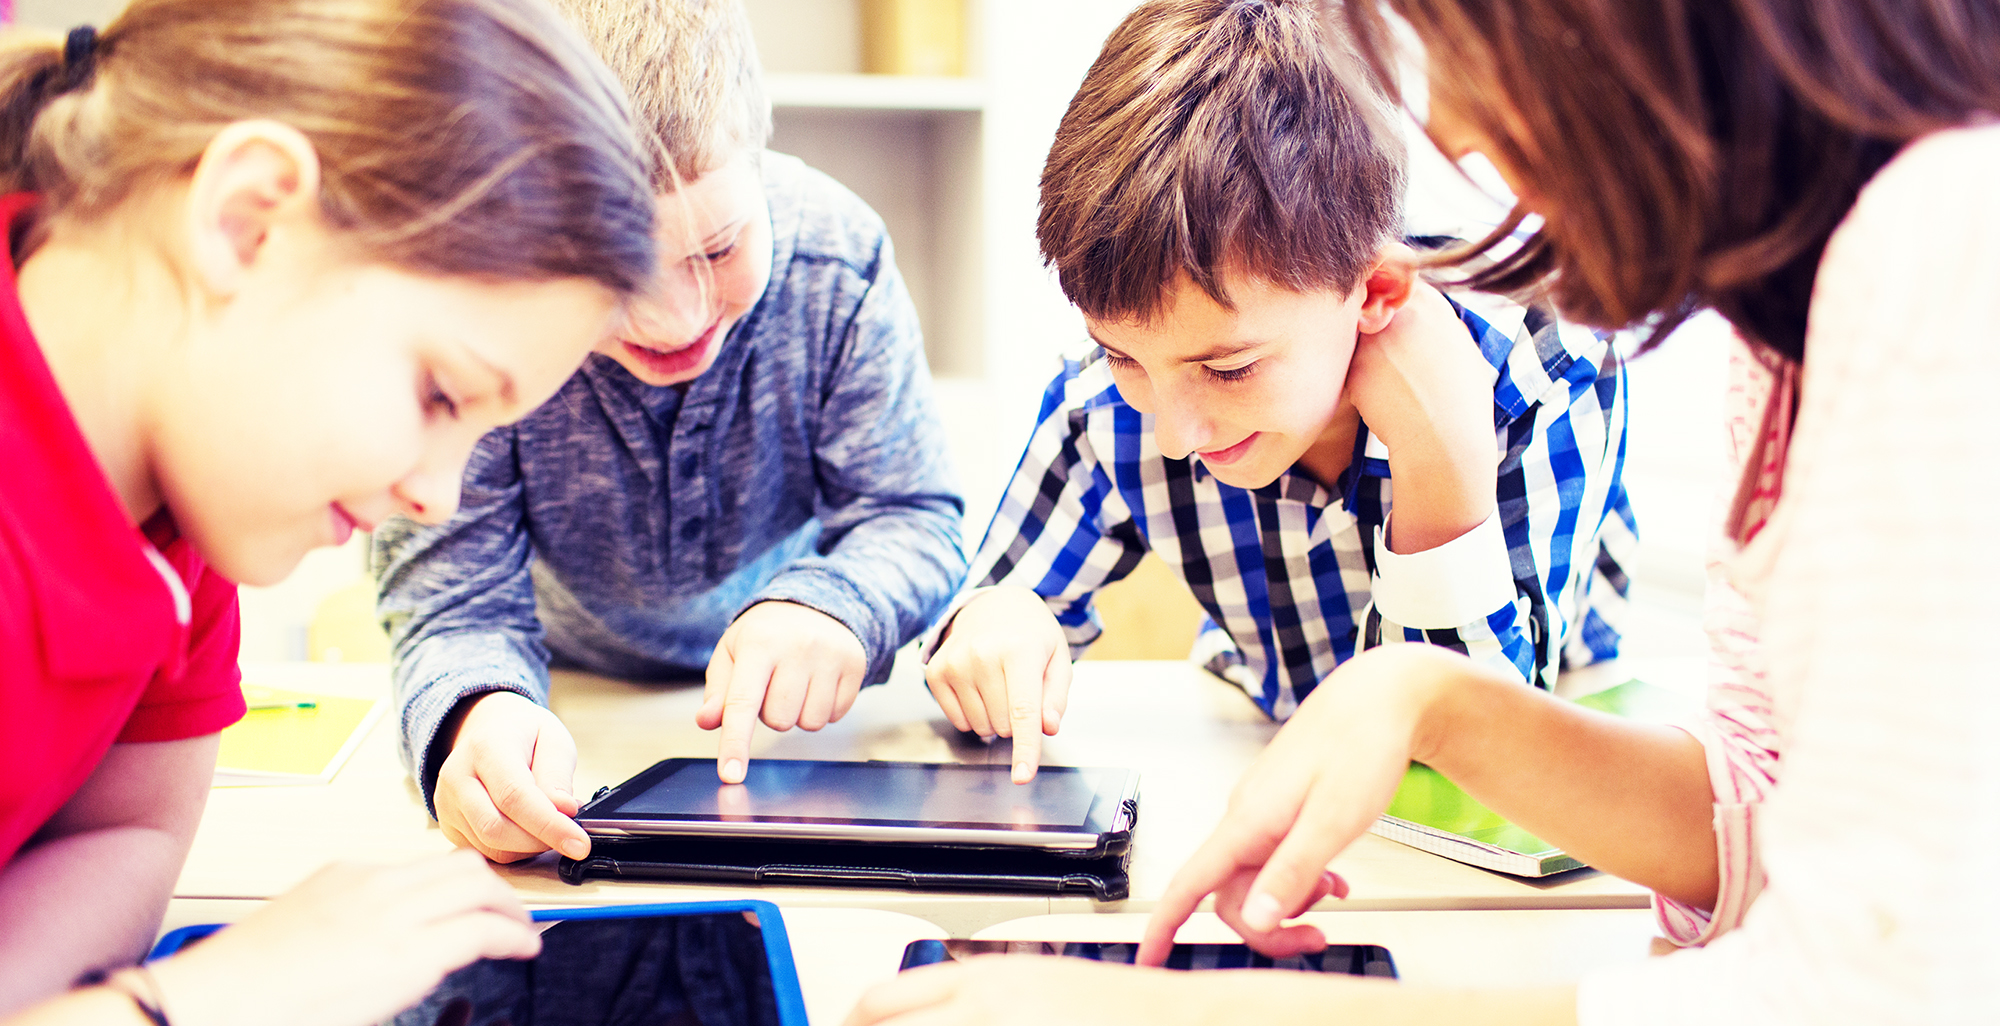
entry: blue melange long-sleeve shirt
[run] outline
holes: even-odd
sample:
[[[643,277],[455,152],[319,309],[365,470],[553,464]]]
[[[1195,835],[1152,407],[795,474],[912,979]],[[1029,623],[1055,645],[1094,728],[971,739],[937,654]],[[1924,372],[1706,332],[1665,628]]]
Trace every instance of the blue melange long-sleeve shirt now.
[[[481,440],[467,469],[460,510],[448,524],[427,528],[396,518],[376,532],[374,555],[381,616],[391,635],[402,754],[429,799],[444,752],[432,750],[437,730],[460,700],[506,689],[546,703],[549,662],[632,679],[698,679],[723,631],[741,611],[760,600],[790,600],[826,613],[855,631],[868,658],[868,682],[885,680],[895,650],[927,626],[960,584],[966,565],[960,534],[962,502],[951,476],[916,317],[879,217],[847,189],[792,157],[767,152],[762,173],[773,226],[773,273],[763,297],[730,331],[711,370],[681,388],[646,386],[608,357],[594,354],[544,407]]]

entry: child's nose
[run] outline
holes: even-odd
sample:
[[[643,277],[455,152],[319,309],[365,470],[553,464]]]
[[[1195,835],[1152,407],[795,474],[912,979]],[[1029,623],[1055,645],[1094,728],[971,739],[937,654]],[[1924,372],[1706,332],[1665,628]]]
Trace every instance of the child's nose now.
[[[460,483],[469,451],[455,459],[448,458],[429,460],[392,486],[391,491],[402,513],[416,521],[428,525],[442,524],[454,516],[460,500]]]
[[[1169,394],[1167,389],[1155,389],[1154,430],[1155,440],[1163,455],[1170,459],[1182,459],[1203,447],[1213,438],[1213,424],[1199,404],[1184,394]]]

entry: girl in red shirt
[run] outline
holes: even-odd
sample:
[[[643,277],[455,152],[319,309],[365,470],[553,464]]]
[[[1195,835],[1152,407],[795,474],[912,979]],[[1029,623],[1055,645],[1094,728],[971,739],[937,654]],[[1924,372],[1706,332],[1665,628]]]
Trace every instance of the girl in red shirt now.
[[[384,870],[333,868],[212,940],[149,970],[130,969],[151,943],[205,803],[221,728],[240,716],[235,582],[275,583],[312,547],[337,543],[397,512],[434,523],[452,515],[464,461],[479,436],[534,409],[572,372],[653,268],[651,185],[615,84],[583,45],[537,0],[137,0],[103,33],[78,28],[64,40],[0,43],[0,209],[12,258],[0,263],[0,825],[0,1015],[6,1023],[174,1020],[183,1023],[370,1023],[417,999],[444,973],[479,956],[529,956],[539,945],[516,899],[473,855]],[[105,984],[69,990],[110,970]]]

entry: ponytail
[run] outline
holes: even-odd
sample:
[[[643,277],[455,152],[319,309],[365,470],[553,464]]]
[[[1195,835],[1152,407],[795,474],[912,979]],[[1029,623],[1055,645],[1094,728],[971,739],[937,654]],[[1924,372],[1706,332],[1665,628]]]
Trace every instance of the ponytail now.
[[[67,55],[78,48],[66,40],[22,31],[0,49],[0,192],[37,191],[36,186],[24,173],[25,151],[37,117],[52,100],[88,82],[88,76],[73,73]],[[96,33],[87,28],[71,32],[72,39],[80,32],[89,32],[90,45],[87,60],[94,71]]]

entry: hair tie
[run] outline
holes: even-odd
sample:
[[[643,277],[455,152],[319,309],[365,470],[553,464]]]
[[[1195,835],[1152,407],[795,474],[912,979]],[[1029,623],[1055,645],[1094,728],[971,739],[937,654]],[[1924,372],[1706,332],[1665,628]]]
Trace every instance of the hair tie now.
[[[64,73],[64,92],[88,86],[94,75],[98,46],[98,33],[94,26],[85,25],[72,28],[67,35],[63,51]]]

